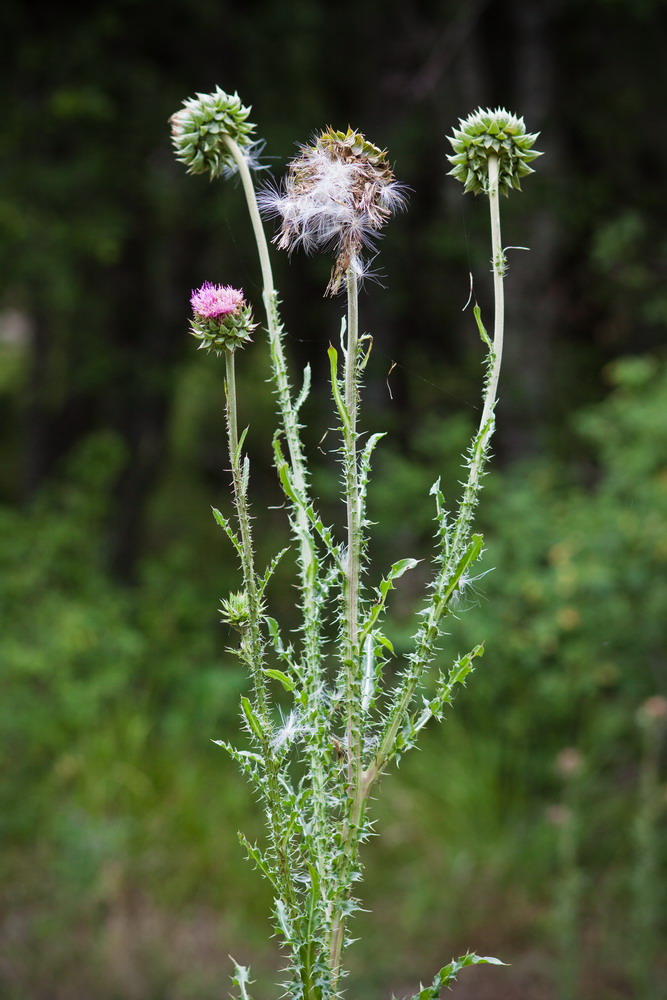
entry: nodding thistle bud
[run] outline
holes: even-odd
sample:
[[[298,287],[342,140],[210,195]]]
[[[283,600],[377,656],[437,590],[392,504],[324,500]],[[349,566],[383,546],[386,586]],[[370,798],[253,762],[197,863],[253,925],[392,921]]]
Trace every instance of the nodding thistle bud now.
[[[246,304],[243,292],[230,286],[215,285],[206,281],[198,290],[194,291],[190,300],[194,315],[191,320],[190,333],[200,341],[199,349],[212,350],[218,355],[225,351],[233,351],[251,341],[251,334],[258,324],[252,322],[252,311],[250,306]]]
[[[183,107],[168,119],[172,128],[172,140],[176,153],[176,158],[186,166],[189,174],[209,173],[212,180],[221,175],[235,173],[237,166],[229,149],[224,140],[227,135],[244,151],[250,155],[256,144],[251,137],[256,125],[247,121],[251,108],[243,106],[238,94],[229,95],[217,86],[215,92],[208,94],[199,94],[183,102]]]
[[[397,183],[387,158],[387,153],[371,143],[360,133],[348,128],[347,132],[337,131],[328,126],[311,145],[301,147],[300,155],[291,162],[282,189],[262,192],[260,201],[265,214],[282,218],[281,227],[274,240],[280,248],[291,251],[301,245],[307,252],[334,247],[337,257],[326,293],[334,294],[338,289],[345,273],[349,268],[363,275],[362,248],[372,245],[374,237],[394,212],[405,205],[404,188]]]
[[[221,600],[221,604],[220,611],[222,615],[222,620],[232,626],[241,630],[247,626],[249,622],[249,605],[247,595],[244,591],[234,593],[230,593],[229,598],[225,598]]]
[[[459,127],[449,139],[455,153],[447,157],[454,167],[449,173],[464,184],[464,192],[488,193],[488,159],[491,154],[497,155],[499,168],[498,187],[499,193],[508,194],[510,188],[520,189],[521,178],[535,171],[527,165],[542,153],[531,148],[540,133],[526,133],[524,121],[501,108],[493,110],[479,109],[464,120],[459,120]]]

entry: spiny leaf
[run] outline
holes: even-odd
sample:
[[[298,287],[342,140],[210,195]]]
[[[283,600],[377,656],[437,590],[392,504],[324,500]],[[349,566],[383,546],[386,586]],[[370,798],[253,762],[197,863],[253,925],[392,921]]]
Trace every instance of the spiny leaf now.
[[[393,589],[393,583],[407,571],[415,567],[421,561],[409,557],[400,560],[393,564],[388,573],[380,583],[377,591],[378,599],[371,609],[369,617],[360,630],[360,643],[363,643],[377,621],[385,604],[388,593]]]
[[[237,986],[239,990],[240,1000],[251,1000],[246,988],[252,982],[250,979],[250,968],[239,965],[232,956],[229,956],[235,967],[235,973],[232,979],[233,984]]]
[[[350,433],[351,425],[350,416],[340,393],[338,378],[338,352],[331,344],[328,349],[328,354],[330,362],[331,379],[332,391],[335,403],[346,432]]]
[[[226,751],[232,759],[236,762],[244,776],[250,780],[257,788],[261,787],[264,777],[266,762],[263,756],[251,751],[241,750],[226,741],[217,739],[211,741]]]
[[[250,730],[257,738],[260,742],[264,743],[266,739],[266,735],[258,717],[254,711],[248,698],[242,695],[241,700],[241,709]]]
[[[213,507],[212,512],[216,521],[223,529],[234,546],[240,558],[242,557],[243,553],[241,542],[237,534],[232,527],[229,521],[217,508]]]
[[[242,832],[238,831],[237,835],[240,842],[247,852],[249,859],[253,861],[256,867],[271,883],[278,892],[279,887],[275,877],[267,860],[256,844],[251,844]]]
[[[279,682],[287,692],[292,692],[295,688],[295,682],[286,674],[284,672],[277,669],[270,668],[266,668],[262,671],[265,675]]]
[[[493,351],[493,344],[486,330],[481,317],[481,310],[478,304],[475,304],[473,311],[479,333],[482,340],[491,352]]]
[[[421,987],[419,992],[413,995],[409,1000],[439,1000],[443,988],[449,988],[450,984],[456,981],[458,974],[463,968],[480,964],[506,965],[501,960],[491,957],[483,957],[472,954],[467,954],[442,968],[436,975],[430,987]]]
[[[272,559],[268,565],[260,581],[260,586],[259,595],[260,601],[263,596],[267,586],[277,567],[283,557],[289,550],[289,546],[280,550]]]
[[[304,369],[304,373],[302,387],[296,400],[294,406],[294,415],[297,415],[309,395],[311,383],[311,369],[310,364],[307,364]]]
[[[239,438],[236,450],[235,457],[235,461],[239,462],[242,451],[243,445],[249,429],[247,426],[242,432]]]
[[[274,454],[274,459],[281,485],[287,497],[295,506],[301,510],[324,544],[328,553],[338,562],[340,562],[340,549],[335,540],[330,529],[323,522],[312,506],[297,489],[292,480],[289,467],[282,451],[278,435],[275,435],[273,440]],[[313,558],[310,568],[312,572],[316,573],[317,567]]]

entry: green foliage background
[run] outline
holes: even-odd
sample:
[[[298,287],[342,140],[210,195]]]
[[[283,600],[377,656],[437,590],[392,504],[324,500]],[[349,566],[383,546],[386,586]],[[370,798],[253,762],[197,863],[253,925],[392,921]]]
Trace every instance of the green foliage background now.
[[[486,213],[445,178],[445,132],[476,105],[507,104],[543,133],[538,171],[504,206],[506,243],[532,246],[511,258],[509,347],[499,410],[497,457],[480,510],[489,573],[468,588],[444,657],[486,640],[486,655],[443,728],[429,733],[423,750],[384,781],[376,807],[379,837],[367,851],[369,881],[350,995],[400,995],[467,946],[504,958],[512,969],[470,970],[459,987],[461,997],[556,998],[572,972],[582,998],[664,997],[665,883],[664,808],[654,828],[659,862],[647,898],[636,899],[636,816],[643,754],[636,710],[650,695],[666,694],[667,400],[664,185],[667,145],[661,121],[666,69],[662,48],[667,11],[661,2],[340,3],[335,14],[313,0],[164,4],[99,3],[83,14],[64,4],[34,19],[28,5],[8,1],[0,14],[7,45],[0,174],[0,728],[4,765],[0,772],[0,992],[10,1000],[77,999],[205,1000],[224,991],[230,951],[258,973],[257,997],[266,995],[278,960],[268,944],[264,887],[243,861],[235,830],[261,834],[261,820],[239,775],[210,740],[237,734],[238,697],[246,684],[216,613],[217,600],[237,583],[235,562],[208,509],[227,503],[221,373],[186,337],[188,292],[205,278],[242,285],[252,299],[259,280],[238,190],[185,177],[170,153],[166,120],[188,94],[220,84],[251,103],[276,175],[298,142],[326,123],[357,126],[390,150],[399,177],[413,188],[409,213],[389,226],[378,263],[387,287],[369,286],[362,313],[375,345],[368,377],[367,429],[391,431],[378,454],[373,500],[378,565],[424,553],[432,526],[428,489],[438,474],[449,496],[458,488],[460,455],[476,415],[480,354],[470,314],[461,313],[472,269],[477,297],[488,310]],[[310,361],[323,385],[326,344],[338,331],[339,304],[321,301],[328,262],[276,260],[295,363]],[[249,420],[256,511],[281,503],[270,467],[271,399],[265,386],[266,358],[260,335],[240,366],[242,420]],[[574,802],[578,832],[578,948],[568,953],[560,904],[570,876],[559,855],[563,815],[552,808]],[[336,516],[335,479],[321,437],[329,420],[324,389],[309,404],[318,493]],[[400,650],[419,581],[419,569],[394,594],[395,647]],[[262,512],[255,532],[269,554],[285,537],[281,511]],[[583,756],[575,797],[553,761],[568,746]],[[289,621],[292,596],[288,564],[272,590],[275,608]],[[649,936],[637,937],[641,906],[652,915]],[[650,970],[648,986],[634,973],[637,955]]]

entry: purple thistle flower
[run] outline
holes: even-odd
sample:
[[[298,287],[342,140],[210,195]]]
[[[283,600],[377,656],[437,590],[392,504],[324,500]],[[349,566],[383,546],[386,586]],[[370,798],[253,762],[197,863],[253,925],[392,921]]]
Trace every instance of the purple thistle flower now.
[[[251,341],[251,335],[256,326],[253,320],[251,307],[246,303],[243,292],[230,286],[216,285],[207,281],[198,289],[193,291],[190,301],[193,312],[189,331],[200,341],[200,349],[212,350],[219,355],[225,351],[233,351]]]
[[[200,288],[194,291],[190,300],[193,311],[197,316],[207,319],[221,318],[229,315],[238,313],[244,304],[244,297],[243,292],[230,286],[215,285],[207,281]]]

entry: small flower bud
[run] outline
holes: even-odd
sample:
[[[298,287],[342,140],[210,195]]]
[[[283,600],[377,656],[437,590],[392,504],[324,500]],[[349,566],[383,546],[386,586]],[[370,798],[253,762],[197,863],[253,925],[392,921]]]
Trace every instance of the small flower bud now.
[[[250,152],[255,144],[251,137],[256,125],[247,121],[251,108],[243,106],[238,94],[229,95],[218,87],[211,94],[199,94],[183,102],[183,107],[169,118],[172,129],[172,140],[176,153],[176,158],[186,166],[189,174],[209,173],[211,178],[236,172],[237,166],[224,140],[227,135],[245,152]]]
[[[233,351],[251,341],[251,334],[258,324],[252,322],[252,311],[250,306],[245,303],[243,292],[230,286],[215,285],[206,281],[199,289],[193,292],[191,300],[194,315],[191,320],[190,333],[200,341],[199,349],[212,350],[218,355],[227,350]]]
[[[491,153],[497,155],[499,171],[498,187],[499,193],[508,194],[510,188],[520,189],[520,179],[534,171],[528,164],[542,153],[531,148],[539,135],[526,133],[524,121],[508,113],[504,108],[492,110],[479,109],[464,120],[460,118],[458,127],[449,139],[455,153],[447,157],[454,167],[448,173],[463,183],[465,192],[488,193],[488,160]]]
[[[221,600],[221,604],[220,611],[222,615],[222,620],[236,628],[243,629],[249,623],[249,607],[247,595],[244,591],[235,593],[231,593],[229,597]]]

